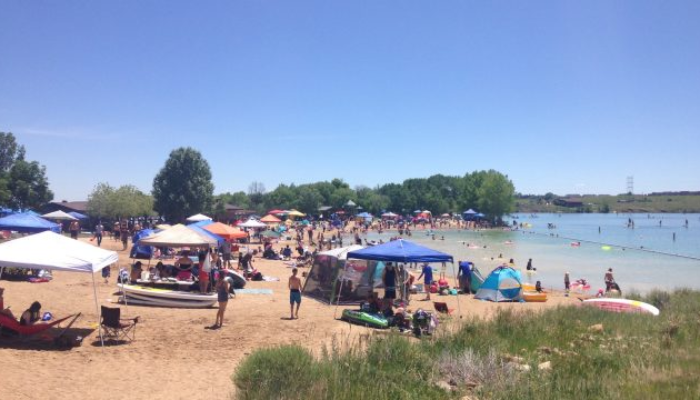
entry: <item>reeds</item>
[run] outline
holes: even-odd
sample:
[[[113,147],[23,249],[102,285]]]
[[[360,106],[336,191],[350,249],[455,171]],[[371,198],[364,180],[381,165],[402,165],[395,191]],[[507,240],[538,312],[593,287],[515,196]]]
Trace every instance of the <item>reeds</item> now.
[[[469,397],[483,399],[700,399],[700,291],[680,290],[672,293],[654,291],[642,299],[662,309],[660,317],[638,314],[617,314],[586,307],[557,307],[537,313],[527,312],[499,311],[489,320],[472,318],[454,332],[422,340],[409,339],[399,333],[365,338],[359,344],[334,342],[317,357],[299,346],[284,346],[256,351],[241,364],[233,377],[240,399],[440,399]]]

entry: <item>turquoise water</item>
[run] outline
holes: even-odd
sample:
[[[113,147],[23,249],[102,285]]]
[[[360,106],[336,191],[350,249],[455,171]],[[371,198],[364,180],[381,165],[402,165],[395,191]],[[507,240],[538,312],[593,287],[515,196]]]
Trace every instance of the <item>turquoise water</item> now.
[[[475,231],[435,230],[436,241],[424,232],[416,231],[410,240],[453,255],[456,260],[469,260],[474,262],[483,273],[487,273],[501,263],[513,258],[517,267],[524,271],[529,258],[538,272],[530,278],[533,283],[539,279],[546,288],[563,289],[563,276],[568,270],[572,280],[583,277],[591,283],[592,289],[604,288],[603,275],[608,268],[612,268],[616,280],[624,291],[632,289],[642,292],[655,288],[668,290],[683,287],[700,289],[700,214],[538,214],[534,218],[527,214],[516,214],[518,223],[532,224],[518,231]],[[367,238],[388,240],[394,232],[380,234],[370,233]],[[628,218],[633,218],[635,229],[627,228]],[[581,241],[580,247],[571,246],[572,241]],[[548,229],[548,222],[556,225],[556,229]],[[608,251],[601,248],[604,244],[612,246]],[[524,281],[529,279],[524,272]],[[446,240],[439,240],[443,235]]]

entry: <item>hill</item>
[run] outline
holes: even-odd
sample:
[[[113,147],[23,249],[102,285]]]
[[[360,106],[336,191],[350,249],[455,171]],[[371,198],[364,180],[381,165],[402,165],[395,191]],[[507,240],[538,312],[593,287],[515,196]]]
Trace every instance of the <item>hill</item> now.
[[[653,193],[648,195],[572,195],[564,197],[556,197],[545,200],[545,196],[521,196],[516,199],[515,208],[516,212],[534,213],[539,212],[617,212],[626,213],[630,212],[643,213],[700,213],[700,193],[681,194],[677,193]]]

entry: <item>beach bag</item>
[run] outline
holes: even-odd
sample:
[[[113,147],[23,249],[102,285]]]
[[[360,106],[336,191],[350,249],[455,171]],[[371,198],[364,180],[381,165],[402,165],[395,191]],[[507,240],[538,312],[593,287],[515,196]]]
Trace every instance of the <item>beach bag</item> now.
[[[436,283],[432,283],[430,287],[430,293],[438,293],[438,291],[439,289],[437,284]]]

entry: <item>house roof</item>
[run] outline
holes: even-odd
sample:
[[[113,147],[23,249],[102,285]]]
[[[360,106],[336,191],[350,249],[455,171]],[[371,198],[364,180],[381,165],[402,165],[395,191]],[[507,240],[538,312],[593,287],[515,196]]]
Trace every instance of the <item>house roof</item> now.
[[[49,203],[51,204],[70,209],[74,211],[83,212],[87,211],[87,207],[88,201],[57,201]]]

